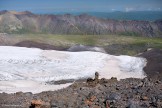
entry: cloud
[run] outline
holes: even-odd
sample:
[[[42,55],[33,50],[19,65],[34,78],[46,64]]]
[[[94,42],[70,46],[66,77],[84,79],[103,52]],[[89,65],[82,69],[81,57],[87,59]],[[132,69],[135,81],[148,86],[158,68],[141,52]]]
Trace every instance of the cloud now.
[[[134,8],[126,7],[125,10],[127,12],[135,10]]]
[[[115,11],[117,10],[113,8],[112,10],[111,8],[111,11]]]

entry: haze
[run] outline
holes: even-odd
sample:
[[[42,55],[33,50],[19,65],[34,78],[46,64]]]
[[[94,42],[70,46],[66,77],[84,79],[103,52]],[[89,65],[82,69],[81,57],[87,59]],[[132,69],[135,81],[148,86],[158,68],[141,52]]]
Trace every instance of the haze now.
[[[23,11],[27,10],[29,11],[41,13],[40,12],[46,13],[55,12],[102,12],[121,11],[126,11],[124,12],[133,11],[162,11],[162,0],[0,0],[0,10],[10,10]]]

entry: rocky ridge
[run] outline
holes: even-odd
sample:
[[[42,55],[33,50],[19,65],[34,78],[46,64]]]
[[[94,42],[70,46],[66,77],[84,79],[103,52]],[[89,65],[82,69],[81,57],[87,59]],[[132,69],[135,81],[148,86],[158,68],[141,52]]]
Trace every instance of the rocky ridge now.
[[[154,22],[144,21],[115,20],[106,19],[98,18],[84,14],[76,16],[70,15],[72,14],[58,15],[38,15],[27,11],[23,12],[7,11],[1,11],[0,14],[0,32],[17,33],[42,33],[63,34],[72,34],[93,35],[103,35],[112,34],[133,35],[139,35],[149,37],[161,37],[162,29],[162,21],[160,20]]]

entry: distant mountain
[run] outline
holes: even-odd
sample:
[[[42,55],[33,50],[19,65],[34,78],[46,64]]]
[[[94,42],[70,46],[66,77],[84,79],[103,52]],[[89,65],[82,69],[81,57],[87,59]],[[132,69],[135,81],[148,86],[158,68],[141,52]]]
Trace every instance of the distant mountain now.
[[[7,11],[1,11],[0,14],[0,32],[13,33],[27,33],[31,32],[36,33],[42,33],[63,34],[82,34],[87,35],[85,34],[94,35],[101,35],[112,34],[133,35],[138,35],[150,37],[162,37],[162,20],[158,20],[153,22],[147,21],[139,21],[131,20],[133,21],[127,20],[116,20],[99,18],[85,14],[75,16],[70,14],[58,15],[38,15],[27,11],[23,12]]]
[[[162,11],[133,11],[125,12],[119,11],[115,11],[113,12],[53,12],[39,13],[40,14],[53,14],[62,15],[68,13],[69,13],[73,15],[77,15],[86,14],[100,18],[108,19],[123,20],[133,20],[148,21],[153,21],[157,20],[162,19]],[[38,12],[36,13],[38,14]]]
[[[102,18],[110,19],[123,20],[133,20],[148,21],[153,21],[157,20],[162,19],[162,11],[136,11],[124,12],[116,11],[114,12],[93,12],[87,13],[90,15]]]

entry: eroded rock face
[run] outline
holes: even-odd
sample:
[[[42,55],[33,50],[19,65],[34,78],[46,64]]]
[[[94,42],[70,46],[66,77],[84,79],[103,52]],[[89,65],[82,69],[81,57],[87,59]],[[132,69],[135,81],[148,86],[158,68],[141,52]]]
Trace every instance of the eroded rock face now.
[[[0,32],[10,32],[8,33],[16,32],[20,33],[27,32],[38,32],[58,34],[81,34],[98,35],[113,34],[134,35],[140,35],[150,37],[156,36],[161,37],[160,33],[162,33],[162,25],[161,21],[152,22],[146,21],[126,21],[112,20],[102,19],[94,17],[84,14],[76,16],[70,15],[71,14],[59,15],[38,15],[28,12],[20,12],[2,11],[4,12],[0,12]]]

